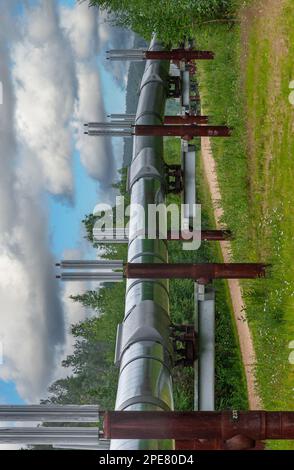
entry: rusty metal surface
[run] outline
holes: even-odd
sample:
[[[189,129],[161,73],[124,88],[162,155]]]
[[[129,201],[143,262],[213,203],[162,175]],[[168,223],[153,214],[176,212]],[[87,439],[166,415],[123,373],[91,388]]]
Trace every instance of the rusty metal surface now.
[[[232,232],[231,234],[230,230],[202,230],[201,233],[201,239],[205,241],[219,241],[228,240],[232,238]]]
[[[227,441],[223,441],[220,439],[213,439],[205,440],[207,439],[187,440],[177,440],[175,443],[175,450],[195,450],[199,451],[214,450],[218,451],[227,450],[235,450],[258,451],[265,450],[264,442],[260,441],[255,441],[249,438],[249,439],[243,436],[235,436],[237,437]]]
[[[266,273],[266,269],[267,265],[259,263],[202,263],[198,264],[182,263],[167,264],[155,263],[148,263],[140,264],[134,263],[124,264],[124,275],[128,278],[137,278],[180,279],[191,279],[196,280],[199,282],[207,282],[213,279],[244,279],[264,277]]]
[[[175,116],[166,115],[164,119],[164,124],[207,124],[208,122],[208,116],[202,115],[191,115],[185,114],[187,115],[179,116],[175,115]]]
[[[225,442],[226,448],[243,447],[251,445],[253,441],[294,439],[294,412],[243,411],[204,412],[167,412],[131,412],[127,413],[111,412],[106,412],[104,422],[104,434],[106,438],[113,438],[120,439],[127,435],[129,439],[135,438],[174,439],[178,440],[219,439]]]
[[[160,125],[142,125],[136,124],[134,127],[134,134],[138,136],[177,136],[181,137],[185,139],[190,139],[194,137],[200,137],[204,136],[213,137],[229,137],[231,134],[231,129],[227,126],[216,126],[206,125],[208,126],[200,125],[202,126],[194,125],[178,125],[174,124]]]
[[[214,53],[210,51],[191,50],[187,50],[183,48],[179,49],[174,49],[170,51],[146,51],[145,54],[146,59],[157,60],[212,60],[214,57]]]
[[[191,230],[189,232],[184,230],[180,232],[178,231],[167,231],[167,240],[187,240],[188,236],[192,238],[193,236],[197,239],[200,235],[202,241],[221,241],[230,240],[232,237],[232,233],[228,230],[201,230],[200,232]]]

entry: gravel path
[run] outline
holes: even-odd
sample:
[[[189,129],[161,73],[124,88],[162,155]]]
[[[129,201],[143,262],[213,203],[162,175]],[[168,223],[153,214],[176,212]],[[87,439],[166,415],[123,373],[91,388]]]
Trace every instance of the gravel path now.
[[[246,317],[240,284],[238,280],[228,280],[228,284],[230,292],[239,339],[241,353],[246,375],[249,406],[251,410],[257,410],[262,408],[261,400],[257,392],[255,385],[255,371],[254,371],[256,360],[252,337]],[[217,229],[223,228],[219,222],[223,213],[221,205],[221,196],[216,174],[215,162],[212,156],[210,138],[204,136],[201,140],[201,151],[204,169],[211,195],[213,205],[216,224]],[[224,262],[230,262],[231,242],[220,242]]]

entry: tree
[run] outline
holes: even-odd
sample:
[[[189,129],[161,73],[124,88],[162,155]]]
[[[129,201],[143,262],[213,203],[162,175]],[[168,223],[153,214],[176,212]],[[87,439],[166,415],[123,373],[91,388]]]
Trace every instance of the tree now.
[[[108,13],[112,23],[132,30],[139,34],[147,40],[150,40],[151,34],[155,31],[158,35],[159,39],[168,44],[182,41],[185,37],[189,37],[195,28],[203,22],[218,19],[229,19],[235,11],[237,0],[147,0],[89,0],[89,6],[96,6]]]

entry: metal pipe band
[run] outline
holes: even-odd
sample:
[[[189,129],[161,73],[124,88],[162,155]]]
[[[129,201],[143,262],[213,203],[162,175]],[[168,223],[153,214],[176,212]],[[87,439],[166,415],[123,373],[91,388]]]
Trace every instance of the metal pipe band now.
[[[151,341],[159,343],[169,352],[171,359],[173,355],[173,346],[170,340],[170,321],[169,316],[165,309],[157,304],[155,306],[153,300],[143,300],[141,304],[131,309],[123,323],[118,325],[116,347],[116,363],[119,364],[124,354],[129,347],[134,344],[146,341]]]
[[[164,411],[169,411],[170,407],[162,400],[157,398],[152,397],[149,395],[143,396],[145,395],[140,394],[140,395],[131,398],[122,403],[120,407],[117,408],[118,411],[123,411],[127,409],[128,407],[139,404],[143,403],[156,406]]]
[[[164,119],[162,115],[162,114],[149,111],[142,112],[136,116],[135,120],[133,121],[135,125],[135,122],[140,120],[142,118],[147,118],[151,116],[151,118],[153,121],[154,123],[154,118],[155,116],[158,120],[158,123],[163,125]]]
[[[169,368],[157,360],[146,358],[134,358],[134,360],[127,365],[120,374],[119,379],[118,392],[116,404],[116,409],[121,410],[126,410],[130,405],[150,404],[155,405],[165,411],[170,410],[173,406],[173,401],[171,397],[172,387],[172,382]]]
[[[150,252],[145,251],[141,253],[136,253],[133,258],[130,259],[130,262],[134,262],[138,263],[139,262],[143,263],[156,262],[160,262],[164,263],[165,261],[164,257],[161,255],[154,255],[154,253],[150,251]]]
[[[167,256],[167,244],[162,241],[164,240],[156,239],[147,239],[149,238],[144,239],[144,250],[142,251],[142,238],[134,238],[129,245],[129,263],[134,262],[135,258],[141,257],[146,258],[144,257],[153,258],[148,262],[152,262],[156,263],[161,262],[165,263]],[[143,260],[140,262],[145,263]]]
[[[132,297],[138,297],[143,300],[147,300],[151,298],[156,298],[158,303],[158,299],[165,299],[162,301],[168,302],[169,294],[168,286],[166,282],[162,280],[156,279],[145,280],[139,279],[127,279],[126,288],[126,296],[127,294],[126,303],[125,316],[127,316],[129,310],[135,306],[136,304],[133,303]],[[162,295],[158,292],[158,288],[162,290]],[[165,305],[166,310],[168,310],[168,304]],[[128,304],[133,305],[128,309]],[[141,292],[136,292],[139,288]]]
[[[124,369],[131,361],[141,358],[145,358],[157,360],[167,367],[168,363],[169,365],[170,372],[173,364],[169,353],[166,349],[161,343],[153,341],[145,341],[141,342],[133,343],[132,347],[127,349],[122,357],[120,368],[120,374]]]

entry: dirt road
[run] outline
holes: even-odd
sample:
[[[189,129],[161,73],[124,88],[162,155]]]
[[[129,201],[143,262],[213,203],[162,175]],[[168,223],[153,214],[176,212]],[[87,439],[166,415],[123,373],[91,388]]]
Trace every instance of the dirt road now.
[[[256,358],[251,334],[246,317],[240,284],[238,280],[229,280],[228,283],[234,312],[234,316],[237,328],[239,339],[241,353],[246,375],[248,395],[249,405],[250,409],[262,409],[261,400],[256,390],[255,383],[255,369]],[[202,160],[211,195],[213,205],[216,224],[217,229],[221,228],[220,221],[223,211],[221,207],[221,196],[216,173],[215,162],[212,155],[210,139],[204,136],[201,140]],[[221,242],[221,249],[224,262],[230,262],[231,245],[230,242]]]

